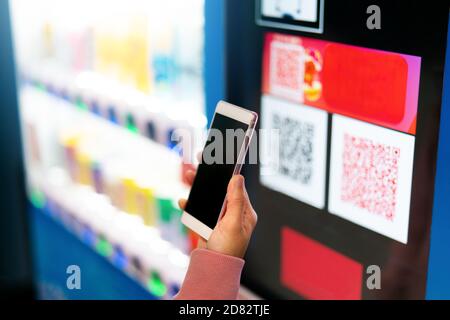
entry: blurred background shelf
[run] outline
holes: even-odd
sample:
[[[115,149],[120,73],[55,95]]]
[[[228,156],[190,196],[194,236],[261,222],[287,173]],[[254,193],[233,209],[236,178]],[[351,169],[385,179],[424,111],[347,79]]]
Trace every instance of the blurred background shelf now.
[[[223,97],[223,74],[213,74],[214,79],[206,84],[205,77],[212,78],[205,65],[210,64],[215,69],[223,63],[220,56],[205,49],[205,40],[221,45],[223,29],[210,30],[205,26],[221,17],[221,4],[207,3],[203,0],[125,1],[66,1],[44,0],[36,2],[18,0],[10,3],[17,70],[19,105],[31,226],[36,284],[40,298],[123,299],[170,299],[179,289],[189,261],[189,253],[196,245],[197,238],[182,225],[177,200],[188,195],[188,188],[183,181],[183,172],[195,166],[195,155],[202,145],[208,122],[217,101]],[[65,268],[70,264],[79,265],[83,274],[83,289],[78,294],[65,288]]]

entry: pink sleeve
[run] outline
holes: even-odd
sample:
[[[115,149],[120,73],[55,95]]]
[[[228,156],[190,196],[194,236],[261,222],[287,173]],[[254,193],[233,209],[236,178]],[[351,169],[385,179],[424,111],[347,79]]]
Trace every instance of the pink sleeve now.
[[[240,282],[241,272],[244,264],[244,260],[205,249],[197,249],[192,252],[189,267],[180,291],[174,299],[181,300],[233,300],[237,299],[240,286]]]

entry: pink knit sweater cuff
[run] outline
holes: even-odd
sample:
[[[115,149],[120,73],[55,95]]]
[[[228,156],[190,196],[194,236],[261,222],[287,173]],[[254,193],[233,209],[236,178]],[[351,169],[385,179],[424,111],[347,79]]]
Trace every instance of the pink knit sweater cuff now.
[[[233,300],[237,299],[240,285],[240,280],[242,269],[244,265],[244,260],[205,249],[196,249],[191,254],[190,264],[181,289],[175,299],[182,300]]]

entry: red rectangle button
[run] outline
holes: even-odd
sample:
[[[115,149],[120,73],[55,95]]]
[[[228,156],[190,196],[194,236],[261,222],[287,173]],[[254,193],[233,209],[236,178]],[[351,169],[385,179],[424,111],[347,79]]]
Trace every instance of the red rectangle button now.
[[[327,247],[316,241],[298,233],[290,228],[284,227],[281,233],[281,283],[304,298],[311,299],[345,299],[354,300],[361,299],[363,272],[363,267],[360,263],[337,252]]]
[[[342,45],[328,44],[325,49],[323,72],[324,99],[330,111],[339,113],[363,120],[385,123],[399,123],[404,118],[407,87],[408,67],[405,58],[397,54]]]

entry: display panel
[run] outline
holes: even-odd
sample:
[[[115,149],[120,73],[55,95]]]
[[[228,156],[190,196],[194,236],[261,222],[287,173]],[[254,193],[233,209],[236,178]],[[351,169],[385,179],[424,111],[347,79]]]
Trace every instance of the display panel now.
[[[408,235],[417,111],[421,58],[417,57],[317,40],[305,37],[268,33],[265,37],[263,65],[263,82],[261,106],[262,129],[269,130],[275,127],[279,129],[280,143],[276,145],[264,144],[264,148],[272,151],[262,153],[279,155],[278,163],[280,168],[277,172],[268,172],[263,163],[260,169],[260,182],[264,186],[334,215],[405,244],[408,242]],[[310,298],[345,298],[360,299],[361,293],[351,293],[350,289],[325,295],[315,294],[297,287],[311,276],[306,271],[301,279],[282,276],[283,284]],[[316,269],[320,268],[322,256],[312,254],[309,261]],[[324,283],[317,282],[314,290],[327,292]],[[325,189],[328,189],[328,202],[325,204]],[[285,261],[281,270],[288,268]],[[302,182],[295,185],[290,180]],[[310,187],[308,179],[314,180]],[[285,250],[283,239],[281,250]],[[332,120],[328,123],[328,114]],[[361,277],[356,283],[362,283]]]
[[[327,111],[332,114],[329,162],[329,198],[327,211],[348,220],[401,242],[407,243],[413,165],[416,122],[420,64],[421,58],[315,40],[308,38],[269,33],[265,38],[263,70],[262,128],[268,130],[278,126],[281,143],[275,146],[264,145],[265,149],[272,147],[270,154],[279,154],[279,173],[267,172],[265,166],[261,166],[260,180],[263,185],[321,209],[325,208],[325,175],[327,156]],[[317,182],[308,188],[293,184],[285,178],[280,181],[280,172],[286,177],[295,178],[299,173],[303,175],[302,184],[307,187],[312,176]],[[398,132],[391,129],[401,130],[407,133]],[[289,163],[288,171],[285,163]]]
[[[316,0],[310,1],[300,1],[302,0],[294,1],[272,0],[262,0],[262,15],[267,17],[276,18],[282,18],[297,21],[317,22],[318,18],[319,5],[320,1]]]
[[[303,103],[323,109],[331,113],[336,113],[412,134],[416,133],[416,124],[421,58],[414,56],[346,45],[303,37],[297,37],[280,34],[268,33],[265,37],[263,71],[263,93],[273,95],[299,103]]]
[[[320,262],[324,252],[345,257],[362,266],[362,273],[350,282],[355,286],[361,283],[359,295],[352,295],[352,287],[338,293],[334,298],[352,299],[409,298],[424,298],[427,274],[429,227],[431,219],[435,164],[445,43],[445,32],[448,20],[448,8],[424,7],[415,1],[409,6],[400,6],[394,1],[382,1],[379,5],[385,13],[381,30],[371,30],[366,27],[364,14],[370,3],[363,1],[326,2],[323,34],[293,29],[275,30],[279,26],[256,25],[249,18],[259,2],[244,5],[236,0],[230,0],[228,8],[230,24],[228,28],[228,92],[232,103],[252,106],[261,116],[261,129],[274,127],[276,117],[291,125],[283,127],[283,136],[292,138],[289,145],[303,146],[305,141],[312,141],[310,131],[304,129],[299,115],[306,108],[324,112],[328,118],[324,143],[312,147],[325,148],[325,199],[323,207],[312,205],[308,198],[313,196],[298,187],[282,188],[275,175],[266,177],[263,160],[259,167],[247,166],[249,192],[260,219],[247,255],[244,283],[265,297],[280,298],[327,298],[313,292],[336,292],[319,281],[312,281],[301,269],[302,248],[311,253],[307,268],[311,272],[318,268],[324,279],[327,275]],[[302,157],[302,161],[292,161],[283,175],[293,174],[293,169],[316,168],[315,158]],[[381,269],[381,289],[374,289],[366,284],[374,267]],[[236,39],[236,34],[243,34],[257,40],[250,43]],[[417,16],[433,23],[417,24],[410,18]],[[242,11],[238,18],[230,15],[238,6]],[[298,247],[286,245],[286,239],[297,241]],[[272,147],[278,155],[286,146]],[[344,264],[344,270],[351,272],[351,266]],[[284,230],[292,231],[287,238]]]
[[[306,1],[302,0],[256,0],[257,4],[256,12],[257,22],[262,25],[278,28],[293,30],[301,30],[319,33],[323,32],[323,22],[324,4],[325,0],[310,0]]]

